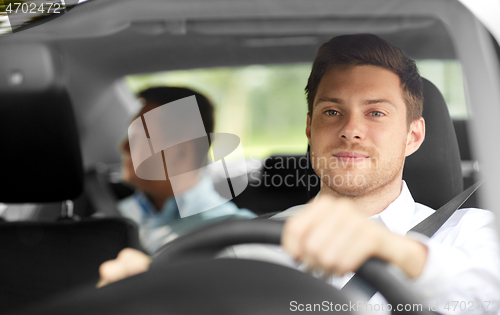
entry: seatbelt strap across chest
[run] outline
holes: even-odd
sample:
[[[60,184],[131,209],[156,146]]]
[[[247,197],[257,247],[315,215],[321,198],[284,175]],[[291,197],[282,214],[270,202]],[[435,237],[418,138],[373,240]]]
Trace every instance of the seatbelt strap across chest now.
[[[456,210],[460,208],[463,204],[479,187],[482,183],[482,181],[479,181],[462,192],[437,210],[431,215],[421,222],[412,228],[410,231],[417,232],[426,236],[431,237],[435,234],[440,227],[447,221]]]
[[[452,215],[455,211],[461,207],[466,200],[479,188],[483,181],[479,181],[456,196],[424,220],[412,228],[409,232],[417,232],[431,238],[439,229]],[[356,273],[342,288],[341,291],[350,292],[361,295],[368,300],[377,292],[372,286],[367,283]]]

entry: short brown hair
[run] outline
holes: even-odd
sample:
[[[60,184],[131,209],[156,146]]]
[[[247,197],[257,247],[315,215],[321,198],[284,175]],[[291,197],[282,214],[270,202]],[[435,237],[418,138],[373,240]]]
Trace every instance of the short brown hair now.
[[[394,46],[377,36],[372,34],[355,34],[353,35],[344,35],[335,37],[322,45],[319,49],[313,63],[312,70],[305,89],[308,103],[308,113],[312,118],[313,105],[314,101],[320,81],[328,70],[338,66],[372,65],[381,67],[390,70],[399,76],[402,85],[403,95],[407,110],[406,116],[408,125],[414,120],[422,117],[423,103],[423,91],[422,80],[419,74],[414,60],[410,58],[399,48]]]

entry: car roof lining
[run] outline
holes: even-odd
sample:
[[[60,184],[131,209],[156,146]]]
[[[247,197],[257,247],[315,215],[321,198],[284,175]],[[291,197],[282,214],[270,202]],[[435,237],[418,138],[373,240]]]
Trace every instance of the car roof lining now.
[[[92,60],[92,63],[108,75],[118,77],[129,74],[185,69],[236,66],[255,64],[277,64],[301,62],[311,62],[320,44],[334,36],[346,33],[346,28],[340,28],[338,32],[332,28],[330,32],[303,32],[297,35],[292,32],[285,34],[254,34],[250,31],[243,35],[229,34],[200,34],[195,32],[184,35],[172,35],[167,32],[156,35],[145,35],[135,28],[130,28],[110,37],[61,41],[57,45],[67,54],[81,60]],[[443,24],[436,20],[431,23],[427,22],[420,24],[422,28],[403,28],[393,32],[381,32],[376,34],[405,50],[412,57],[418,59],[452,59],[456,58],[452,43]],[[223,28],[224,23],[213,24],[211,33]],[[100,51],[99,55],[91,55],[99,46],[108,48]],[[247,24],[235,24],[243,30]],[[234,26],[233,22],[229,22],[228,28]],[[204,23],[195,27],[200,29]],[[308,19],[304,24],[312,22]],[[109,45],[110,40],[114,45]],[[285,25],[291,22],[287,20]],[[313,24],[308,28],[314,28]]]
[[[58,47],[79,62],[91,64],[114,78],[129,74],[182,69],[274,63],[310,62],[320,44],[332,37],[340,34],[369,32],[379,35],[405,50],[412,57],[418,59],[451,59],[456,58],[452,42],[440,17],[431,11],[410,10],[413,5],[417,9],[419,1],[414,1],[403,6],[397,1],[391,0],[349,1],[343,0],[335,1],[315,0],[305,3],[298,1],[261,1],[257,5],[238,0],[232,1],[217,0],[161,1],[148,1],[147,6],[131,0],[103,0],[84,3],[76,7],[69,13],[50,22],[2,39],[7,43],[11,41],[41,41]]]

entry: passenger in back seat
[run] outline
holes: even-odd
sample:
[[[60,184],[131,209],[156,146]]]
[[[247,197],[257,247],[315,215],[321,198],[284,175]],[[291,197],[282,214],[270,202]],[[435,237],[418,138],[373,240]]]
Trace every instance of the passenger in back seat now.
[[[215,221],[236,217],[241,218],[251,218],[255,216],[251,211],[244,209],[240,209],[233,203],[224,199],[215,190],[211,178],[199,169],[206,164],[208,147],[192,141],[183,143],[165,151],[163,154],[173,156],[168,160],[175,165],[167,165],[169,172],[179,169],[198,170],[185,180],[186,189],[180,194],[174,196],[171,180],[145,180],[137,176],[133,164],[128,136],[120,146],[122,153],[122,165],[123,181],[136,188],[136,192],[131,196],[119,202],[118,207],[122,215],[135,221],[139,227],[140,238],[143,248],[152,253],[165,243],[177,237],[194,229]],[[141,92],[137,95],[143,103],[143,107],[134,119],[165,104],[194,95],[196,99],[206,133],[212,133],[214,128],[214,107],[207,98],[201,94],[187,88],[171,87],[152,87]],[[211,209],[200,212],[203,206],[209,204],[221,204]],[[185,217],[181,218],[177,202],[181,202]],[[176,130],[178,136],[182,131]]]

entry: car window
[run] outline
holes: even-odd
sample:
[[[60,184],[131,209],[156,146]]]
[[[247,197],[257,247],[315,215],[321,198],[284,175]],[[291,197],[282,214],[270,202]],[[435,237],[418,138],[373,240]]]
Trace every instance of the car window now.
[[[427,60],[417,60],[417,65],[421,76],[426,78],[436,85],[445,99],[452,119],[467,119],[467,110],[465,98],[462,70],[459,60],[425,59]]]
[[[311,67],[310,62],[278,65],[254,65],[239,67],[230,67],[161,72],[126,76],[125,82],[134,94],[147,87],[159,85],[188,86],[209,96],[216,106],[216,132],[226,132],[238,135],[241,139],[246,158],[261,159],[273,154],[303,154],[307,147],[307,139],[305,135],[305,123],[307,111],[307,105],[304,90]],[[417,63],[421,75],[435,84],[444,96],[453,119],[467,119],[467,113],[461,67],[458,60],[448,59],[419,59]]]
[[[133,93],[135,93],[148,86],[158,85],[189,86],[209,96],[215,105],[216,109],[216,120],[215,131],[232,133],[238,135],[241,139],[245,156],[249,158],[262,159],[271,154],[278,153],[304,153],[307,147],[307,139],[305,135],[305,125],[307,109],[304,91],[305,84],[311,67],[310,63],[299,63],[283,65],[257,65],[238,67],[186,70],[129,76],[125,80]]]

